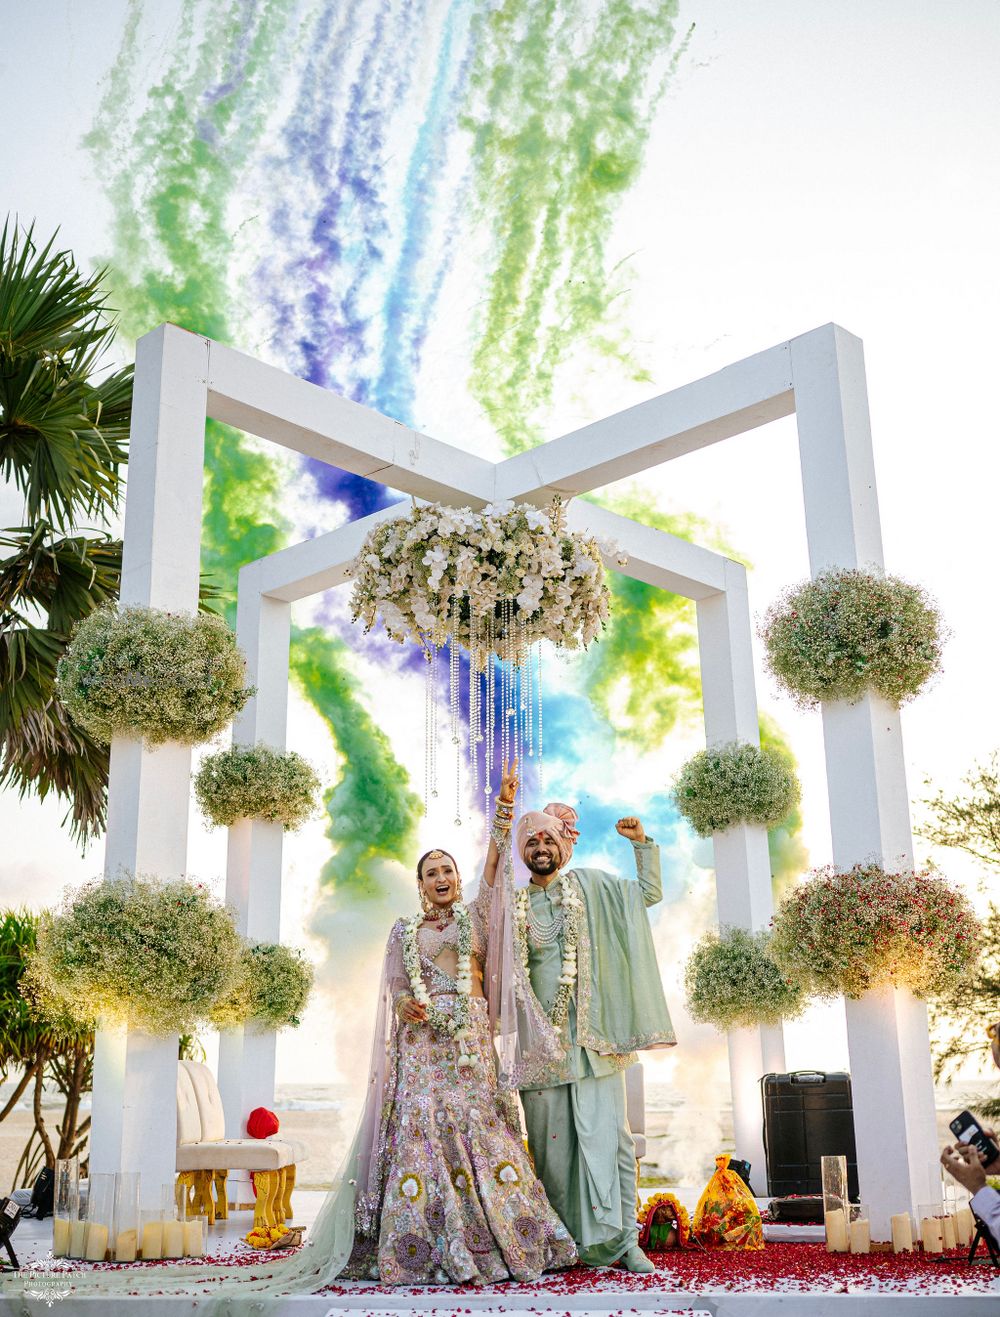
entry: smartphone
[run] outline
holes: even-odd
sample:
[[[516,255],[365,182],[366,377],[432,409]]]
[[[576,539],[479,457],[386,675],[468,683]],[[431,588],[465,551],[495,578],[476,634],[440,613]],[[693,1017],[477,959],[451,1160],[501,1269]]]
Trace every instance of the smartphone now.
[[[976,1118],[967,1109],[951,1121],[949,1126],[959,1142],[974,1145],[985,1157],[987,1166],[993,1163],[1000,1155],[1000,1147],[986,1135]]]

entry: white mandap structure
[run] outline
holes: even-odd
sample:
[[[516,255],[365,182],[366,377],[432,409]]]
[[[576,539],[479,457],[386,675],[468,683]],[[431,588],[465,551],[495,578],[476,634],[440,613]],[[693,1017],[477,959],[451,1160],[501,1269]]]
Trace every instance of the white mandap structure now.
[[[138,342],[120,602],[193,611],[198,601],[205,419],[213,417],[287,448],[419,498],[477,507],[504,498],[544,505],[556,493],[568,499],[796,413],[810,562],[814,575],[830,568],[881,565],[883,558],[861,341],[834,324],[825,325],[698,380],[496,464],[411,430],[380,414],[224,346],[166,323]],[[889,1238],[889,1214],[938,1198],[936,1125],[926,1010],[909,992],[886,989],[846,1003],[861,1195],[871,1208],[873,1238]],[[569,526],[615,540],[629,554],[628,575],[696,600],[707,744],[758,740],[746,569],[729,558],[576,500],[568,506]],[[235,726],[235,743],[285,747],[291,603],[339,585],[370,527],[407,509],[405,502],[245,565],[239,575],[237,630],[257,692]],[[871,694],[855,704],[825,704],[823,719],[834,865],[842,869],[872,857],[889,869],[910,865],[912,844],[899,715]],[[139,1170],[148,1195],[173,1179],[177,1039],[101,1031],[95,1057],[91,1167],[96,1171]],[[105,873],[112,878],[122,869],[174,877],[186,871],[191,750],[175,743],[148,750],[140,740],[119,738],[112,744]],[[283,833],[280,824],[244,820],[230,829],[226,896],[239,912],[242,933],[261,940],[278,940]],[[773,914],[766,832],[740,825],[714,837],[719,923],[760,930]],[[759,1078],[785,1068],[781,1029],[734,1030],[728,1037],[737,1150],[764,1172]],[[222,1037],[219,1071],[229,1138],[241,1136],[246,1112],[273,1100],[275,1036],[246,1027]]]

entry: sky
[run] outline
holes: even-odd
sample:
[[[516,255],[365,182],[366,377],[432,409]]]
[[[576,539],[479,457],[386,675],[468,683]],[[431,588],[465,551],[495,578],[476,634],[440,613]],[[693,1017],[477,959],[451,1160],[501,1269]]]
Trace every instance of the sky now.
[[[917,816],[925,777],[947,788],[999,742],[992,696],[998,631],[993,608],[995,495],[1000,479],[994,391],[996,344],[1000,31],[994,3],[974,0],[846,0],[837,6],[806,0],[689,0],[681,5],[677,30],[694,29],[654,117],[640,175],[620,200],[608,238],[609,261],[622,262],[627,290],[617,310],[645,379],[573,357],[560,371],[541,429],[550,438],[832,320],[864,339],[887,568],[926,586],[939,602],[951,633],[941,679],[902,713],[908,777]],[[3,0],[0,66],[8,104],[19,106],[18,132],[7,134],[0,206],[54,229],[84,264],[108,257],[112,211],[103,175],[115,167],[82,149],[127,17],[122,0],[22,4]],[[808,574],[793,418],[660,467],[645,483],[662,511],[702,516],[750,566],[751,607],[758,618],[782,587]],[[421,428],[449,442],[498,457],[499,443],[469,387],[466,335],[481,252],[472,240],[455,244],[428,328],[411,408]],[[4,849],[0,901],[39,906],[101,869],[101,846],[81,856],[59,824],[62,810],[8,795],[0,799]],[[677,1085],[717,1082],[724,1052],[720,1039],[685,1022],[678,993],[685,947],[713,917],[705,850],[689,837],[677,840],[676,927],[657,934],[669,999],[689,1041],[687,1079],[683,1046],[655,1071]],[[279,1080],[312,1083],[342,1076],[344,1058],[366,1028],[364,966],[343,960],[336,983],[310,1009],[303,1027],[279,1040]],[[804,841],[813,864],[826,863],[830,847],[819,714],[800,714],[765,674],[757,647],[761,707],[778,720],[798,759],[803,786]],[[316,878],[330,850],[319,820],[286,841],[281,937],[315,947]],[[423,711],[418,686],[358,659],[365,705],[387,720],[398,756],[417,774]],[[838,1069],[848,1065],[842,1005],[832,1005],[787,1026],[788,1067]],[[289,738],[334,782],[340,761],[312,706],[295,694]],[[151,79],[177,41],[177,5],[146,6],[141,72]],[[225,835],[207,832],[192,809],[191,871],[220,885],[225,865]],[[679,727],[642,766],[665,784],[700,739],[694,723]],[[935,859],[982,903],[981,873],[958,855],[933,851],[917,839],[917,857]],[[264,351],[265,331],[252,314],[231,339],[238,349]],[[0,491],[2,525],[19,521],[19,499]],[[455,847],[467,873],[475,868],[476,843],[467,835]],[[451,822],[433,813],[421,827],[421,841]],[[575,765],[574,784],[602,771],[595,762]],[[285,489],[288,507],[300,509],[302,489]],[[610,862],[628,862],[609,845]]]

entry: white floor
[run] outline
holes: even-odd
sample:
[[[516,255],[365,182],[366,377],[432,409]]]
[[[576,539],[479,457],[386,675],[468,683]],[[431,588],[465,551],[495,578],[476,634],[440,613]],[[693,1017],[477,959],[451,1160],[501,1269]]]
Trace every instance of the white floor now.
[[[347,1292],[326,1296],[305,1296],[269,1301],[262,1307],[256,1302],[230,1304],[225,1314],[288,1314],[293,1317],[430,1317],[463,1317],[467,1314],[502,1317],[541,1317],[545,1315],[593,1313],[597,1317],[625,1317],[629,1314],[683,1315],[697,1317],[862,1317],[1000,1317],[1000,1273],[990,1293],[966,1294],[804,1294],[716,1292],[697,1294],[664,1291],[636,1292],[618,1284],[617,1273],[608,1273],[607,1288],[597,1292],[525,1295],[522,1291],[505,1299],[502,1292],[450,1294],[447,1287],[373,1294],[362,1284],[344,1286]],[[135,1299],[56,1299],[51,1305],[22,1298],[0,1299],[1,1317],[48,1313],[58,1317],[79,1313],[84,1317],[179,1317],[200,1312],[189,1299],[163,1297]],[[42,1221],[22,1220],[12,1240],[21,1265],[47,1260],[51,1246],[51,1219]],[[216,1254],[251,1253],[240,1241],[252,1226],[252,1213],[245,1210],[216,1225],[210,1233],[209,1252]],[[325,1195],[301,1190],[294,1195],[294,1224],[310,1227]],[[822,1227],[766,1227],[768,1237],[785,1239],[822,1238]],[[697,1190],[674,1190],[685,1204],[694,1207]]]

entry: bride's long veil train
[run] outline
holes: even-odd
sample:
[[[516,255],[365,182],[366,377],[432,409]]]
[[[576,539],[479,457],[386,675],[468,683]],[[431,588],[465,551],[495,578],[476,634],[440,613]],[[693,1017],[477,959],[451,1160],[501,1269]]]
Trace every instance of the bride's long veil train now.
[[[73,1297],[177,1296],[191,1298],[200,1317],[225,1317],[246,1313],[249,1299],[254,1312],[277,1311],[288,1295],[314,1293],[333,1283],[343,1272],[355,1248],[358,1226],[364,1235],[377,1234],[383,1170],[384,1136],[394,1094],[397,1021],[392,1002],[392,981],[405,974],[399,940],[392,939],[384,957],[364,1107],[354,1139],[302,1248],[285,1257],[237,1266],[190,1264],[80,1273],[72,1279]],[[514,877],[509,836],[495,836],[501,854],[490,906],[484,986],[495,1045],[500,1090],[514,1091],[556,1058],[561,1048],[558,1035],[538,1005],[516,949],[514,931]],[[1,1290],[7,1310],[10,1299],[23,1296],[24,1285],[16,1277],[3,1281]]]

